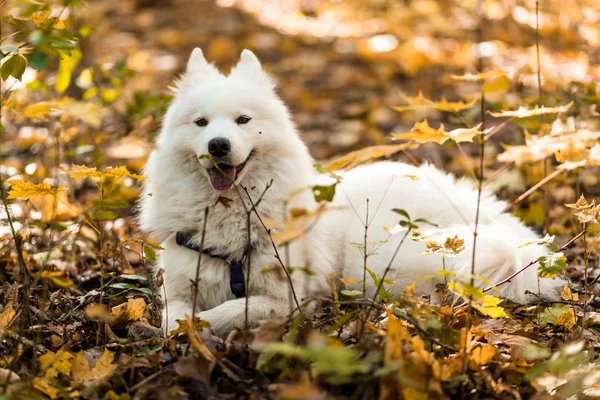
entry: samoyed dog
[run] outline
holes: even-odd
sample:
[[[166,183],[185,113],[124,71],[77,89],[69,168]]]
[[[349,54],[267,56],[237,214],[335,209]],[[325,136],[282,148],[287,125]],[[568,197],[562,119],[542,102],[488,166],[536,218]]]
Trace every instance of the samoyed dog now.
[[[162,129],[145,168],[146,179],[141,201],[140,226],[162,244],[158,268],[164,270],[165,303],[163,329],[167,331],[177,328],[176,320],[184,319],[192,313],[209,322],[217,335],[226,335],[232,328],[255,324],[273,313],[285,316],[308,300],[331,295],[334,277],[344,277],[349,289],[362,290],[365,275],[363,246],[367,221],[367,268],[380,278],[388,268],[387,277],[395,282],[384,288],[396,294],[415,281],[417,293],[435,295],[436,285],[448,279],[437,273],[444,268],[458,280],[468,281],[471,276],[474,231],[478,193],[472,182],[455,178],[428,165],[418,167],[397,162],[380,162],[339,173],[334,200],[326,204],[326,211],[316,202],[313,187],[333,184],[337,179],[317,173],[312,159],[296,130],[286,107],[275,92],[273,82],[251,50],[244,50],[237,65],[227,77],[206,61],[201,50],[197,48],[192,52],[185,72],[175,87],[175,97],[165,117]],[[537,235],[512,216],[503,212],[506,204],[484,191],[481,199],[475,257],[475,275],[489,279],[487,283],[475,279],[480,288],[501,281],[544,253],[543,246],[523,244],[540,239]],[[529,300],[527,291],[546,297],[556,297],[563,281],[538,278],[535,265],[498,288],[501,295],[519,303]],[[393,234],[403,217],[392,209],[403,209],[413,221],[423,219],[437,225],[419,225],[419,232],[444,242],[444,238],[457,236],[464,241],[464,250],[444,257],[420,255],[427,250],[425,243],[405,236],[407,231]],[[302,233],[284,246],[276,246],[272,238],[294,214]],[[367,273],[366,296],[373,297],[377,289]]]

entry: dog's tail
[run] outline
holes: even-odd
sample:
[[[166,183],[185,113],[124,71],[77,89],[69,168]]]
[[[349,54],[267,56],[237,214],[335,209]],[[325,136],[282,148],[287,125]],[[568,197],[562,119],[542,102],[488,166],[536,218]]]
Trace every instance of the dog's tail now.
[[[501,215],[496,221],[479,226],[476,240],[475,265],[475,281],[479,287],[490,287],[505,280],[525,267],[529,266],[509,281],[492,290],[490,294],[498,294],[516,302],[523,303],[538,299],[556,299],[560,297],[560,291],[566,281],[561,278],[550,279],[538,277],[538,264],[528,265],[542,256],[548,254],[548,250],[542,245],[526,243],[538,240],[539,236],[510,215]],[[473,234],[474,226],[458,225],[452,228],[461,237],[465,240],[465,249],[455,258],[450,260],[450,264],[457,275],[457,280],[469,282],[471,275],[471,267],[473,263]]]

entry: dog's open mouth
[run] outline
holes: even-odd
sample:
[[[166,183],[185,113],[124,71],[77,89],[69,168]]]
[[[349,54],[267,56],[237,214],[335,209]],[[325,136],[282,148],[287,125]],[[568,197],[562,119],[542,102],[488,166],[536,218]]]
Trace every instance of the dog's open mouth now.
[[[219,163],[214,166],[208,170],[210,177],[210,182],[214,189],[221,191],[228,190],[233,184],[236,178],[240,173],[247,163],[251,156],[247,156],[249,157],[241,164],[237,166],[230,165],[225,163]]]

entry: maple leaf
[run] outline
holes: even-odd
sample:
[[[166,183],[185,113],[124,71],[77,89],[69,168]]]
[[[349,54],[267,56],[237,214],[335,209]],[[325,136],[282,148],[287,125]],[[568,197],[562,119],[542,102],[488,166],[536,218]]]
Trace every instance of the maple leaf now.
[[[170,331],[168,336],[171,338],[181,333],[187,333],[189,328],[188,324],[188,320],[176,320],[178,327]],[[210,328],[211,324],[207,321],[203,320],[198,317],[194,317],[193,320],[194,328],[197,330],[201,330],[205,328]]]
[[[469,359],[474,366],[482,365],[486,365],[490,363],[496,354],[496,347],[492,344],[486,344],[479,346],[475,347],[469,354]]]
[[[480,124],[472,128],[461,128],[446,132],[443,124],[437,129],[430,127],[427,120],[424,121],[415,123],[415,124],[409,133],[393,133],[392,137],[397,140],[413,140],[421,144],[425,143],[434,142],[439,144],[443,144],[448,140],[453,140],[456,142],[471,142],[476,135],[483,133],[479,130]]]
[[[146,312],[146,304],[143,298],[138,298],[134,299],[129,299],[127,302],[114,307],[111,310],[111,315],[115,317],[118,321],[134,321],[138,320],[144,316]]]
[[[554,107],[536,106],[532,109],[528,109],[527,107],[521,107],[516,110],[510,110],[498,112],[490,112],[489,114],[494,117],[506,117],[525,118],[547,114],[562,113],[568,111],[574,103],[572,101],[566,105]]]
[[[56,353],[49,351],[40,357],[39,359],[41,371],[44,372],[44,376],[50,379],[57,378],[60,373],[66,376],[70,376],[71,372],[71,365],[74,358],[75,358],[71,353],[61,349]]]
[[[84,165],[77,165],[73,164],[71,170],[62,169],[66,172],[73,178],[92,178],[101,179],[107,177],[113,177],[116,179],[126,176],[138,180],[144,180],[144,177],[136,174],[131,173],[126,166],[112,167],[108,167],[103,171],[98,171],[96,167],[88,167]]]
[[[56,196],[58,192],[66,190],[65,186],[61,186],[57,188],[53,188],[50,184],[46,183],[36,184],[19,180],[14,179],[7,182],[11,184],[11,189],[8,193],[8,198],[11,199],[20,198],[24,200],[27,200],[34,196],[44,195],[48,194]]]
[[[472,108],[479,99],[474,99],[468,103],[458,102],[448,102],[444,97],[440,102],[435,102],[429,99],[424,98],[422,91],[420,91],[416,97],[409,97],[400,92],[399,94],[407,104],[406,106],[399,106],[393,107],[395,111],[402,112],[408,110],[421,110],[432,109],[449,112],[457,112]]]
[[[576,323],[576,319],[574,311],[571,307],[565,311],[562,312],[556,319],[554,323],[557,325],[563,326],[567,329],[571,329]]]
[[[106,380],[112,376],[116,370],[118,365],[114,363],[114,353],[106,348],[101,357],[96,362],[95,366],[91,367],[85,354],[83,351],[78,352],[72,364],[72,376],[75,381],[89,385],[94,385]]]
[[[365,162],[385,157],[388,158],[396,153],[416,147],[416,146],[410,143],[403,143],[405,144],[387,145],[380,145],[367,147],[350,153],[332,162],[326,170],[327,172],[331,172],[342,169],[349,170]]]

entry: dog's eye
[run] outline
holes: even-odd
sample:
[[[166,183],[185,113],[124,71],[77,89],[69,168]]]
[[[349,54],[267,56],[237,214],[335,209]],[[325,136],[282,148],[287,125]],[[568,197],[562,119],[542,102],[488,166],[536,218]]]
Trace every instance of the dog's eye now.
[[[200,118],[194,121],[197,126],[203,127],[207,125],[209,121],[204,118]]]
[[[249,122],[252,119],[246,116],[240,116],[236,119],[236,123],[239,124],[245,124]]]

